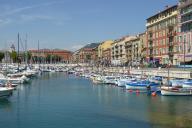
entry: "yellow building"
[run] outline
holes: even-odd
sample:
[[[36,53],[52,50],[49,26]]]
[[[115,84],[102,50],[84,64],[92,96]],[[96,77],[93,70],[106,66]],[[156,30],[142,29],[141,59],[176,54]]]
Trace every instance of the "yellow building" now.
[[[107,40],[109,41],[105,41],[100,44],[98,48],[98,58],[101,60],[105,55],[104,56],[104,51],[106,51],[106,50],[111,48],[111,44],[114,42],[111,40]]]

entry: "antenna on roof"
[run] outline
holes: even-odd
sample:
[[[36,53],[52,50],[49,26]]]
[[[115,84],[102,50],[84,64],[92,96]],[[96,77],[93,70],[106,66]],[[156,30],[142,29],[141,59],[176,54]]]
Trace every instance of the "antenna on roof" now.
[[[169,5],[166,5],[165,7],[166,9],[169,8]]]

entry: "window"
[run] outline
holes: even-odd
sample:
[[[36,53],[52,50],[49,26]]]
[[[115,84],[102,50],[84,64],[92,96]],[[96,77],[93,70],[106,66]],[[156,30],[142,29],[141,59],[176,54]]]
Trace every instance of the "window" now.
[[[163,36],[165,36],[165,30],[163,30]]]
[[[160,56],[162,53],[162,49],[160,47],[159,52]]]
[[[163,48],[163,55],[165,52],[165,48]]]
[[[180,50],[179,48],[180,52],[183,52],[183,47],[184,46],[180,45]]]

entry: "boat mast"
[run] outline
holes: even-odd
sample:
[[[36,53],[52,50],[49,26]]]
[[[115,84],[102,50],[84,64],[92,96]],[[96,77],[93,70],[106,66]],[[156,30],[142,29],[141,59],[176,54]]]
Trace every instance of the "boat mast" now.
[[[40,57],[39,44],[39,39],[38,42],[38,61],[39,71],[40,69]]]
[[[185,69],[185,59],[186,49],[185,51],[186,47],[185,49],[186,45],[185,47],[186,39],[184,36],[184,71]]]
[[[5,54],[4,52],[5,56],[4,59],[5,57],[6,67],[6,76],[8,72],[8,52],[7,43],[5,43],[6,47],[5,50]]]
[[[27,65],[28,61],[27,63],[28,59],[27,48],[27,34],[26,34],[25,47],[25,64],[27,68]]]
[[[18,72],[19,70],[19,43],[20,37],[18,32],[18,51],[17,55],[18,67]]]

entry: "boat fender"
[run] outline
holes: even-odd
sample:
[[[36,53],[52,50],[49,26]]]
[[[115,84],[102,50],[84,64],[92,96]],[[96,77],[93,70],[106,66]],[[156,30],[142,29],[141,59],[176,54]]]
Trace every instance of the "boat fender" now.
[[[129,90],[130,93],[134,91],[130,90]]]
[[[156,92],[152,92],[154,93],[150,94],[154,97],[157,95]]]
[[[136,93],[140,93],[140,91],[138,90],[136,90]]]

